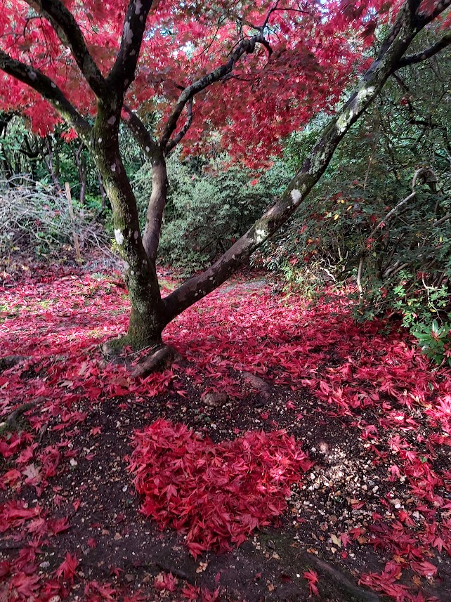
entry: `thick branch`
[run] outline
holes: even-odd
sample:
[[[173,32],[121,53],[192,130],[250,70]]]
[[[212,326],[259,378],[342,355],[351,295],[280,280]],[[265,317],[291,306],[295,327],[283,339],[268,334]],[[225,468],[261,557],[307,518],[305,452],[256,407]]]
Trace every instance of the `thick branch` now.
[[[416,16],[416,24],[418,32],[428,24],[434,20],[450,6],[450,0],[440,0],[436,2],[434,10],[429,14],[418,13]],[[423,5],[419,2],[417,2],[418,5]]]
[[[107,88],[103,77],[97,65],[89,52],[82,32],[75,18],[60,0],[26,0],[29,5],[41,12],[52,25],[61,41],[64,45],[69,47],[74,58],[80,70],[91,88],[97,97],[101,98],[107,96]]]
[[[111,89],[122,99],[127,89],[133,81],[146,24],[147,17],[152,6],[154,0],[130,0],[123,27],[120,49],[113,67],[107,79]]]
[[[147,210],[146,219],[146,224],[143,236],[143,245],[150,260],[155,264],[158,249],[164,209],[166,204],[167,198],[168,183],[166,165],[165,159],[161,155],[161,159],[152,161],[152,191]]]
[[[176,129],[178,120],[185,106],[190,99],[213,83],[218,82],[231,72],[239,59],[245,54],[254,52],[256,43],[260,43],[267,47],[268,45],[262,33],[260,32],[254,36],[244,39],[239,43],[231,54],[228,61],[208,74],[197,80],[187,87],[181,94],[172,113],[169,117],[163,132],[160,142],[161,148],[166,150],[166,148],[171,136]]]
[[[167,195],[167,188],[168,184],[165,160],[162,152],[159,146],[153,139],[145,126],[138,116],[127,107],[124,108],[127,115],[125,122],[136,140],[150,161],[152,166],[152,191],[147,210],[146,224],[143,236],[143,245],[148,256],[152,263],[155,264],[160,236],[163,213],[165,207]]]
[[[393,26],[383,41],[376,59],[377,62],[382,59],[391,47],[398,36],[403,25],[403,19],[397,18]],[[406,4],[404,8],[406,15],[406,19],[414,20],[414,16],[416,8],[410,0],[406,0]],[[398,16],[399,18],[401,13],[400,12]]]
[[[410,55],[403,57],[395,67],[394,71],[407,66],[416,64],[424,61],[430,58],[438,53],[445,48],[450,45],[451,41],[451,35],[448,31],[440,40],[431,46],[418,53]]]
[[[69,101],[58,86],[47,76],[39,70],[25,64],[11,57],[0,49],[0,69],[31,87],[50,103],[70,126],[74,128],[81,137],[86,137],[91,128],[87,121],[83,118]]]
[[[160,150],[159,146],[151,136],[146,127],[137,114],[132,111],[126,104],[122,109],[127,116],[124,120],[124,122],[130,130],[136,141],[146,155],[151,161],[155,156],[160,154]]]
[[[310,192],[325,171],[338,144],[376,97],[393,71],[394,67],[401,59],[419,30],[412,13],[410,4],[408,0],[401,9],[391,32],[384,43],[385,48],[364,75],[357,89],[328,125],[301,168],[292,180],[282,197],[212,266],[203,273],[188,280],[164,300],[166,311],[169,318],[173,318],[213,290],[228,278],[231,273],[256,249],[279,229],[293,214]]]

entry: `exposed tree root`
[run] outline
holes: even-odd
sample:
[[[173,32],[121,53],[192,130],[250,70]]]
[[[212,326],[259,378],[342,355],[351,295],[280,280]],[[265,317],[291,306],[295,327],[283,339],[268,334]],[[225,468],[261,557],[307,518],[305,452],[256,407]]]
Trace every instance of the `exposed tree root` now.
[[[183,359],[176,349],[167,345],[163,344],[153,348],[149,354],[138,363],[131,373],[132,378],[142,377],[143,378],[156,371],[163,370],[171,365],[175,361]]]
[[[24,543],[22,542],[14,542],[10,543],[6,542],[0,544],[0,551],[2,551],[20,549],[24,547]]]
[[[331,565],[312,554],[305,552],[311,564],[315,565],[317,569],[336,584],[339,589],[349,596],[350,600],[355,600],[358,602],[381,602],[380,596],[368,590],[366,590],[357,586],[338,570]]]
[[[30,358],[22,356],[18,356],[12,355],[14,356],[8,356],[0,358],[0,373],[6,370],[11,368],[20,363],[24,362]]]
[[[20,416],[37,405],[38,400],[32,402],[28,402],[23,404],[10,413],[8,417],[4,421],[0,423],[0,433],[7,431],[13,430],[17,425],[17,421]]]
[[[194,578],[187,573],[169,564],[164,563],[160,562],[155,562],[155,565],[160,569],[168,573],[172,573],[175,576],[188,582],[192,584],[194,583]]]

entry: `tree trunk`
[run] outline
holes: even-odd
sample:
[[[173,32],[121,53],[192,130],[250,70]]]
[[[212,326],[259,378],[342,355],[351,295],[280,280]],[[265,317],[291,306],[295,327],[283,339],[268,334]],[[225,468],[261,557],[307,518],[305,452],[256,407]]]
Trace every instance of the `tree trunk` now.
[[[139,236],[138,222],[136,206],[132,201],[133,196],[116,148],[112,155],[112,145],[106,144],[110,154],[99,166],[107,193],[112,203],[115,219],[115,233],[119,232],[121,250],[124,258],[129,263],[128,284],[132,310],[127,338],[135,348],[153,345],[160,340],[162,330],[171,320],[219,286],[266,240],[276,232],[294,213],[324,173],[339,143],[377,96],[392,73],[399,67],[399,63],[421,27],[408,1],[402,8],[390,33],[384,42],[377,58],[361,79],[356,90],[324,130],[308,157],[279,200],[213,265],[201,274],[190,279],[164,299],[160,298],[155,268],[155,260],[167,185],[165,163],[160,148],[152,147],[140,121],[129,111],[128,124],[140,144],[151,158],[153,169],[153,190],[147,215],[147,225],[143,245]],[[117,164],[117,170],[112,174],[110,168],[112,162]]]
[[[102,179],[99,171],[97,174],[99,185],[99,190],[101,198],[101,212],[103,212],[106,208],[106,195],[104,187],[102,183]]]
[[[129,344],[134,350],[161,343],[161,332],[168,322],[165,318],[165,309],[161,298],[155,266],[155,262],[150,259],[145,250],[141,238],[136,201],[120,155],[118,139],[119,119],[112,114],[111,108],[100,101],[91,144],[97,168],[101,176],[103,185],[112,205],[113,212],[115,240],[120,253],[126,264],[126,273],[125,278],[131,305],[131,312],[127,334],[111,344],[111,349],[118,349]]]

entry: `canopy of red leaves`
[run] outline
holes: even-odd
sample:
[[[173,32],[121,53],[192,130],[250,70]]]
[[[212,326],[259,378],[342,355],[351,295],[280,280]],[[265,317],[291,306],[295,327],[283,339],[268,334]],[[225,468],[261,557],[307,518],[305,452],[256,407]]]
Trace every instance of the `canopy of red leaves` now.
[[[232,156],[245,156],[250,163],[262,162],[279,150],[279,139],[302,126],[320,110],[330,111],[349,82],[349,77],[366,63],[365,47],[372,42],[375,26],[397,12],[401,0],[361,0],[357,2],[326,0],[319,2],[288,0],[282,3],[266,0],[243,1],[221,0],[214,3],[191,0],[185,2],[170,1],[155,2],[149,15],[136,76],[127,94],[127,105],[144,113],[163,116],[156,129],[159,134],[182,89],[228,61],[233,50],[240,41],[255,35],[258,28],[262,27],[272,52],[261,45],[241,59],[227,78],[205,90],[196,98],[192,125],[186,137],[186,152],[195,152],[212,143],[211,133],[221,134],[221,145]],[[80,73],[68,49],[45,18],[33,18],[28,1],[7,2],[0,14],[0,48],[16,59],[41,70],[55,82],[82,114],[89,115],[95,113],[96,99]],[[89,50],[104,76],[108,74],[118,52],[127,4],[124,0],[86,1],[65,0],[64,4],[72,13],[85,37]],[[31,121],[34,129],[44,135],[59,121],[58,115],[35,91],[8,76],[0,74],[0,109],[8,111],[20,107]],[[141,10],[143,4],[138,1],[136,10]]]

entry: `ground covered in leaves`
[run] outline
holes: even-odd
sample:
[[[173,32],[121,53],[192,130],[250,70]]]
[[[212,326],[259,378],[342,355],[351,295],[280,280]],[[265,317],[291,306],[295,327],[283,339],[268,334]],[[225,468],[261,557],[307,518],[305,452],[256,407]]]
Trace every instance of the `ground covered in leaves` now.
[[[119,276],[64,268],[35,270],[4,279],[0,303],[0,429],[0,601],[119,600],[127,601],[154,600],[252,601],[267,600],[392,600],[418,602],[450,599],[450,403],[448,370],[431,366],[403,330],[390,322],[353,323],[348,298],[332,292],[313,307],[295,296],[286,297],[261,279],[240,279],[225,285],[179,317],[165,332],[166,340],[177,348],[183,358],[167,370],[143,380],[130,380],[130,357],[113,363],[102,356],[100,343],[126,330],[128,308],[127,297]]]

